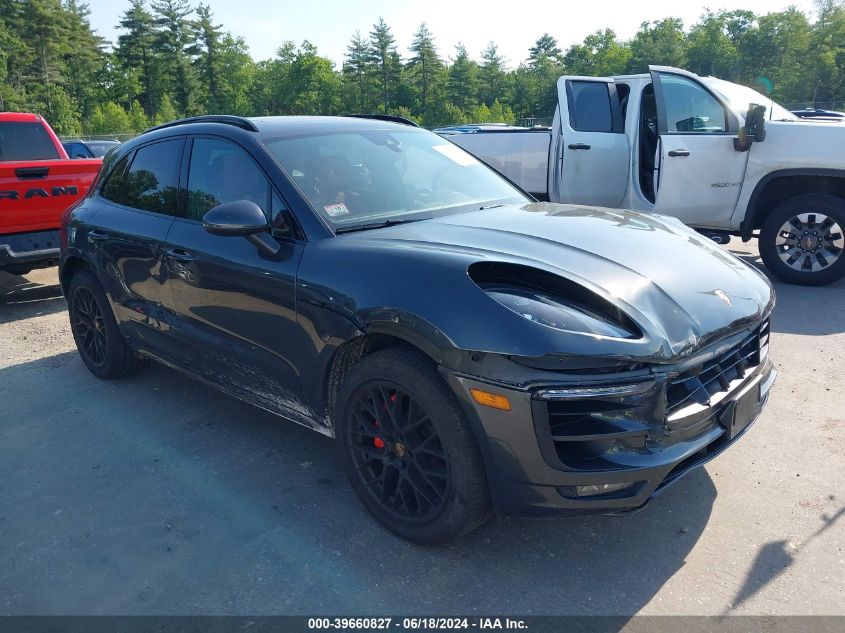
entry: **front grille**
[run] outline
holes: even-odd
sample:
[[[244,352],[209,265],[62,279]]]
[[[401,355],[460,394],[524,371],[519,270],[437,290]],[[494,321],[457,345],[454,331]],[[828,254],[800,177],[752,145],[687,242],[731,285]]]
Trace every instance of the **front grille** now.
[[[740,383],[748,373],[759,365],[767,353],[769,336],[769,321],[767,320],[744,340],[719,356],[709,360],[680,374],[671,380],[667,388],[667,403],[666,416],[668,428],[673,428],[682,419],[694,422],[690,415],[706,410],[718,403]]]

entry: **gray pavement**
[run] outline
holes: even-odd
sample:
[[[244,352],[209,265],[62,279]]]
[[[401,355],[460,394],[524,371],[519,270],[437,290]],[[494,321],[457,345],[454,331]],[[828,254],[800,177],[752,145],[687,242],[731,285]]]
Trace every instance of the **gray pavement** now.
[[[74,350],[54,269],[20,278],[0,273],[0,614],[534,614],[845,614],[845,283],[814,289],[779,284],[771,354],[780,374],[765,414],[736,446],[669,489],[639,515],[558,520],[499,518],[449,548],[411,546],[379,527],[363,510],[342,475],[333,441],[231,398],[164,367],[154,366],[124,382],[101,382],[88,373]],[[756,263],[754,248],[735,242],[728,248]]]

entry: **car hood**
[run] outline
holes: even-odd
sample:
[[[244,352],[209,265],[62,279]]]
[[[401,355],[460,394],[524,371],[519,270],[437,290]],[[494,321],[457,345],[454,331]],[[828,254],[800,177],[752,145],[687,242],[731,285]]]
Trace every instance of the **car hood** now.
[[[514,262],[552,272],[583,285],[625,311],[640,326],[649,342],[651,358],[676,359],[717,339],[758,322],[773,308],[774,289],[761,273],[673,218],[624,210],[545,203],[534,203],[521,206],[512,205],[458,214],[354,234],[378,242],[461,253],[466,259]]]

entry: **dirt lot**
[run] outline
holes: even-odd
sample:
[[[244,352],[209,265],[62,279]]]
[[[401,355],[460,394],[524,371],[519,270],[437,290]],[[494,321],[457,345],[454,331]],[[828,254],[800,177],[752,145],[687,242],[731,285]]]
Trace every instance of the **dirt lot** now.
[[[741,442],[704,468],[690,474],[638,515],[561,520],[498,519],[452,547],[436,549],[411,546],[383,530],[363,511],[341,473],[332,441],[232,399],[158,365],[124,382],[100,382],[88,373],[75,352],[54,269],[20,278],[0,273],[0,614],[358,613],[569,614],[845,614],[845,282],[819,289],[779,285],[771,355],[780,373],[767,411]],[[737,242],[730,248],[755,262],[757,254]]]

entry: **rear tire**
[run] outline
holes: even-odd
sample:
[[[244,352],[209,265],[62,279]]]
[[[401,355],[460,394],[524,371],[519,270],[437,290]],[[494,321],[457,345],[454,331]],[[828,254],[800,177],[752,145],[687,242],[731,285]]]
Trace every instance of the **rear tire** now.
[[[67,295],[71,330],[80,355],[87,368],[96,376],[102,379],[116,379],[136,373],[145,366],[146,361],[136,356],[119,329],[104,291],[94,275],[89,270],[82,270],[74,274],[70,282]]]
[[[771,273],[786,282],[803,285],[823,285],[831,283],[845,276],[845,236],[845,200],[832,195],[808,194],[790,198],[775,208],[764,220],[758,244],[761,257]]]
[[[403,538],[419,544],[442,544],[459,538],[482,524],[491,514],[486,474],[476,438],[460,406],[430,361],[412,349],[398,346],[375,352],[350,369],[340,388],[336,405],[337,434],[350,483],[363,504],[382,525]]]

